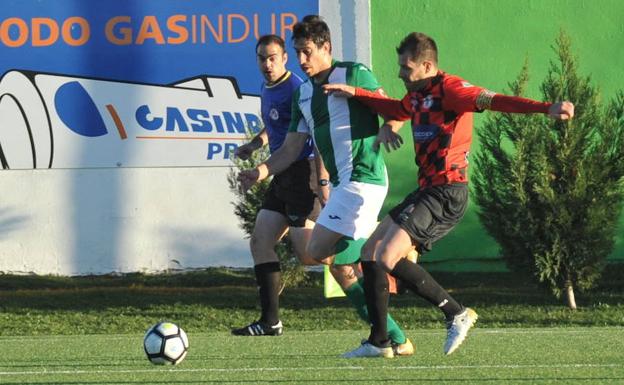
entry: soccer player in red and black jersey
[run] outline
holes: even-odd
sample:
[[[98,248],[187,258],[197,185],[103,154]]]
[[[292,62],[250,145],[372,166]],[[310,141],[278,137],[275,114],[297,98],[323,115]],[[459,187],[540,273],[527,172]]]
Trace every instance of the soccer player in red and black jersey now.
[[[416,162],[419,168],[417,189],[411,193],[384,218],[362,249],[362,263],[366,285],[365,290],[372,327],[369,339],[356,349],[346,354],[345,357],[376,357],[388,344],[385,324],[388,302],[386,271],[403,282],[415,293],[441,309],[446,318],[447,332],[444,353],[448,355],[455,351],[463,341],[477,318],[476,312],[459,304],[422,267],[403,258],[414,245],[420,253],[429,251],[433,243],[448,233],[464,215],[468,199],[468,155],[472,137],[472,113],[489,110],[511,113],[544,113],[556,119],[571,119],[574,114],[574,105],[567,101],[551,104],[518,97],[502,95],[473,85],[459,77],[438,70],[436,42],[427,35],[414,32],[404,38],[397,49],[400,69],[399,74],[408,92],[402,100],[388,98],[383,95],[345,85],[325,85],[325,91],[336,96],[353,97],[388,119],[411,120]],[[402,141],[399,135],[387,127],[376,139],[390,150],[401,145]]]

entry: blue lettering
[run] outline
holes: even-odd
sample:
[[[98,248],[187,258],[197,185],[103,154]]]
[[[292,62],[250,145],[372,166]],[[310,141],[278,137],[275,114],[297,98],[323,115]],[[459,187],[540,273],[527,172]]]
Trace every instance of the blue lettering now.
[[[238,146],[236,143],[226,143],[224,146],[224,159],[230,159],[231,156]]]
[[[208,160],[212,160],[214,156],[222,152],[223,148],[220,143],[209,143],[208,146],[208,151],[207,158]]]
[[[216,126],[217,133],[218,132],[222,133],[226,132],[224,130],[223,124],[221,120],[221,117],[217,115],[213,115],[213,119]]]
[[[151,121],[148,117],[151,113],[149,107],[146,105],[142,105],[137,109],[135,114],[135,118],[138,124],[145,129],[150,130],[157,130],[162,126],[163,120],[162,118],[154,117]]]
[[[245,133],[245,124],[242,117],[240,113],[234,113],[234,118],[231,113],[227,112],[223,112],[223,115],[228,132],[231,133],[237,132],[243,134]]]
[[[209,120],[208,121],[209,116],[209,112],[205,110],[191,109],[187,109],[187,116],[195,122],[191,124],[192,132],[212,132],[212,126]]]
[[[248,113],[244,115],[247,122],[247,125],[249,129],[253,134],[258,133],[261,129],[261,121],[259,117],[257,115]]]
[[[176,123],[179,128],[179,132],[188,132],[189,130],[187,125],[182,115],[178,109],[174,107],[167,107],[167,114],[166,131],[175,131]]]
[[[207,159],[212,160],[216,158],[221,157],[224,159],[231,159],[234,152],[239,144],[230,142],[222,145],[221,143],[212,142],[208,144],[208,148]]]

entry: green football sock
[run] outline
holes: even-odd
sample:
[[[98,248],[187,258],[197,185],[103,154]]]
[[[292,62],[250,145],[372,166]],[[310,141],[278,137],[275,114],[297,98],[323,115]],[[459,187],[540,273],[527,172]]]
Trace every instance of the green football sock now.
[[[359,280],[344,291],[347,296],[355,308],[357,313],[361,319],[367,323],[370,323],[368,315],[364,290]],[[388,313],[387,320],[387,324],[388,336],[393,343],[401,344],[406,342],[406,337],[404,333],[392,317]]]

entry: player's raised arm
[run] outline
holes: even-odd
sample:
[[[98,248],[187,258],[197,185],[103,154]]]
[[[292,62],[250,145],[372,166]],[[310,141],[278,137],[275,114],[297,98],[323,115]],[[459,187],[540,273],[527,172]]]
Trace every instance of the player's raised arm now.
[[[404,106],[405,101],[388,97],[381,88],[374,91],[367,90],[362,88],[350,86],[345,84],[327,84],[323,86],[325,93],[340,97],[352,97],[372,109],[372,110],[388,119],[393,120],[404,121],[410,119],[410,110]]]
[[[556,103],[542,102],[522,97],[499,94],[484,88],[473,85],[458,77],[450,76],[445,81],[445,88],[446,96],[444,100],[445,108],[451,109],[457,112],[467,112],[487,110],[509,113],[543,113],[553,118],[563,120],[571,119],[574,115],[574,106],[570,101],[565,101]]]
[[[566,101],[551,104],[546,102],[541,102],[521,97],[498,94],[494,94],[490,106],[485,108],[495,111],[510,113],[542,113],[546,114],[552,118],[562,120],[567,120],[573,118],[574,114],[574,107],[573,103]]]
[[[295,161],[302,150],[308,138],[308,134],[297,132],[289,132],[286,137],[282,146],[269,157],[269,159],[255,168],[241,171],[238,176],[238,179],[241,183],[241,189],[244,191],[248,190],[254,184],[272,175],[282,172]]]

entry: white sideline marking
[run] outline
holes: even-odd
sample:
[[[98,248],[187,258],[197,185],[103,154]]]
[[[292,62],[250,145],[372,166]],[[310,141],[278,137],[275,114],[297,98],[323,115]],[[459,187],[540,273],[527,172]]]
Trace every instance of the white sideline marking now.
[[[549,327],[541,328],[479,328],[477,323],[477,327],[471,330],[471,335],[478,334],[593,334],[598,331],[610,332],[615,331],[624,333],[622,329],[614,326],[608,327],[575,328],[571,327],[567,328],[547,328]],[[51,335],[29,336],[0,336],[0,341],[40,341],[43,339],[59,339],[91,337],[105,337],[112,340],[126,340],[129,338],[136,338],[141,333],[133,333],[131,334],[115,335],[107,336],[103,334],[67,335]],[[438,329],[420,330],[404,329],[412,335],[418,335],[445,334],[446,330],[441,327]],[[297,334],[308,335],[344,335],[345,331],[335,330],[330,330],[326,331],[303,331],[297,332]],[[193,333],[195,339],[200,338],[211,338],[215,335],[229,335],[229,332],[218,332],[214,333]]]
[[[51,370],[11,372],[0,372],[0,376],[39,375],[74,374],[117,374],[140,373],[171,373],[180,372],[184,373],[201,372],[225,372],[230,373],[245,372],[315,371],[326,370],[348,370],[357,371],[369,369],[412,370],[437,370],[460,369],[511,369],[562,368],[597,368],[624,367],[622,364],[546,364],[544,365],[454,365],[414,366],[379,366],[374,367],[352,366],[328,367],[302,367],[282,368],[278,367],[262,368],[208,368],[186,369],[136,369],[114,370]]]

